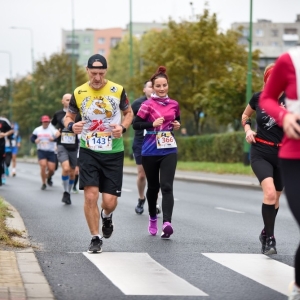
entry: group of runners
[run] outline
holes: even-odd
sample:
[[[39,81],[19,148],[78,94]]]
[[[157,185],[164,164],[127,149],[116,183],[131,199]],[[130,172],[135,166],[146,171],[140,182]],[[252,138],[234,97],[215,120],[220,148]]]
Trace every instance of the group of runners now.
[[[177,161],[177,147],[174,131],[180,129],[180,111],[178,102],[168,96],[169,80],[165,67],[161,65],[144,85],[144,97],[138,99],[130,106],[124,87],[106,79],[107,61],[103,56],[96,54],[89,58],[86,69],[89,81],[76,88],[72,94],[65,94],[62,99],[63,109],[55,113],[52,120],[47,116],[41,116],[41,125],[33,131],[31,141],[37,144],[39,163],[41,168],[42,190],[46,189],[55,170],[56,156],[62,167],[62,181],[64,190],[62,200],[66,204],[71,204],[70,192],[74,186],[76,177],[76,166],[80,168],[79,189],[84,191],[84,213],[92,237],[87,252],[99,254],[102,250],[103,238],[110,238],[114,230],[113,217],[122,189],[124,153],[123,133],[132,125],[135,132],[135,136],[132,148],[138,171],[137,179],[138,201],[134,211],[138,214],[143,214],[145,202],[148,204],[149,219],[147,229],[151,236],[155,236],[161,227],[161,239],[169,239],[173,233],[172,216],[174,204],[173,185]],[[277,254],[276,242],[274,230],[276,217],[279,209],[279,199],[284,187],[291,210],[300,227],[300,213],[298,195],[299,186],[300,158],[300,48],[298,47],[282,55],[275,64],[269,65],[264,71],[264,86],[262,91],[254,94],[242,115],[242,124],[244,128],[246,141],[251,144],[251,166],[263,189],[262,216],[264,226],[259,235],[262,254]],[[297,249],[295,264],[295,282],[291,286],[291,299],[299,299],[300,291],[300,248]],[[9,123],[0,118],[0,140],[14,132]],[[162,195],[162,223],[160,228],[157,216],[161,210],[157,200],[160,191]],[[251,116],[256,112],[256,131],[251,128]],[[98,204],[99,192],[102,195],[100,209]],[[102,225],[100,232],[100,218]]]

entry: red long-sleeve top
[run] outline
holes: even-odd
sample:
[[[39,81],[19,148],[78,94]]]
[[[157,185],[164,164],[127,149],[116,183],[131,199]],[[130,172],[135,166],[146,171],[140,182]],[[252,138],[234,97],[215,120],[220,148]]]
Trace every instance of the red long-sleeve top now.
[[[285,108],[278,106],[278,99],[280,95],[284,90],[287,99],[294,100],[300,99],[300,95],[297,96],[297,86],[295,68],[290,56],[288,53],[283,53],[277,60],[271,75],[268,81],[260,98],[259,105],[263,109],[271,116],[275,119],[278,125],[282,127],[284,117],[288,112]],[[279,157],[286,159],[300,159],[300,140],[291,139],[284,135],[282,142],[282,146],[279,151]],[[299,54],[300,56],[300,49]]]

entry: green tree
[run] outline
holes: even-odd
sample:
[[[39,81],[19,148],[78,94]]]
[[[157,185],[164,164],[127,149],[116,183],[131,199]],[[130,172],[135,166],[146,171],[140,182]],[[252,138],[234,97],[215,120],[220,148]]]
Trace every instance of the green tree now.
[[[72,64],[70,56],[65,53],[56,53],[48,58],[44,58],[40,61],[37,62],[34,74],[26,77],[14,82],[14,94],[13,96],[14,102],[13,106],[14,110],[14,120],[18,122],[20,126],[21,134],[24,129],[26,133],[39,125],[40,116],[45,114],[52,116],[57,110],[61,109],[61,98],[66,93],[72,93]],[[86,73],[84,69],[76,64],[76,85],[83,84],[87,79]]]
[[[191,22],[183,21],[179,23],[170,20],[167,29],[160,31],[150,31],[139,40],[139,46],[135,40],[134,49],[134,78],[127,77],[129,73],[128,65],[129,53],[124,51],[129,48],[128,43],[124,42],[122,55],[118,55],[121,48],[114,49],[114,59],[110,59],[110,67],[114,68],[114,73],[126,77],[127,86],[135,91],[140,90],[142,82],[149,78],[161,64],[166,66],[170,80],[169,95],[180,103],[181,110],[184,115],[188,114],[194,121],[196,134],[201,133],[200,121],[199,117],[201,113],[208,115],[207,111],[211,112],[212,105],[208,105],[212,99],[211,92],[216,100],[219,96],[226,101],[222,104],[229,106],[227,110],[221,114],[229,114],[223,118],[229,121],[236,117],[232,114],[237,104],[230,100],[236,98],[236,93],[231,95],[230,92],[234,92],[235,88],[241,90],[239,97],[245,104],[245,94],[242,89],[246,88],[246,79],[242,80],[247,72],[247,53],[245,46],[237,44],[241,33],[230,30],[224,33],[220,32],[216,14],[210,14],[209,10],[205,9],[202,15],[198,16],[198,22]],[[229,91],[226,91],[226,98],[222,95],[223,89],[212,89],[213,83],[225,81],[222,88],[229,84]],[[255,65],[258,55],[254,55],[253,60]],[[206,119],[202,117],[201,126],[203,126]],[[125,66],[126,72],[122,73]],[[243,75],[238,78],[238,74]]]

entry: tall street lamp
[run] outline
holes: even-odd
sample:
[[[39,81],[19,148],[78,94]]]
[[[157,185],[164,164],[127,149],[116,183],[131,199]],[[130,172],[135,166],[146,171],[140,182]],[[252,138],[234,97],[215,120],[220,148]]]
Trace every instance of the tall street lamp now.
[[[23,27],[11,27],[11,29],[15,29],[26,30],[30,31],[31,39],[31,52],[32,68],[32,75],[34,72],[35,68],[34,59],[34,55],[33,40],[33,32],[31,28]]]
[[[252,17],[253,5],[252,0],[250,0],[250,17],[249,26],[248,45],[248,62],[247,79],[246,98],[246,106],[249,102],[251,97],[252,91]],[[244,143],[244,163],[245,165],[249,165],[249,156],[250,146],[245,140]]]
[[[31,40],[31,54],[32,66],[31,83],[32,103],[34,101],[35,95],[35,89],[33,77],[35,69],[34,56],[33,39],[33,32],[31,28],[25,27],[11,27],[11,29],[13,29],[26,30],[30,32]],[[31,126],[32,127],[33,127],[32,124],[33,120],[32,119],[30,120]]]
[[[129,13],[130,17],[129,26],[129,71],[130,79],[134,78],[133,77],[133,41],[132,22],[132,0],[129,0],[129,9],[130,9]],[[131,87],[131,90],[129,94],[130,95],[129,98],[130,103],[132,103],[134,99],[133,98],[133,91]],[[132,143],[133,139],[133,130],[131,126],[130,128],[130,140]],[[129,150],[130,154],[130,158],[133,158],[132,153],[132,148],[130,145]]]
[[[12,75],[12,56],[10,52],[6,51],[4,51],[0,50],[0,53],[3,53],[9,55],[9,72],[10,76],[9,93],[9,120],[12,121],[12,106],[13,98],[12,94],[13,90]]]
[[[76,90],[75,89],[75,35],[74,22],[75,24],[74,17],[74,0],[72,0],[72,91]]]

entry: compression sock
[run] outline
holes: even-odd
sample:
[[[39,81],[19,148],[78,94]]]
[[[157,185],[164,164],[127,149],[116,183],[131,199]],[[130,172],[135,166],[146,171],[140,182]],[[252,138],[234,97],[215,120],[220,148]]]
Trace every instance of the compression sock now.
[[[270,237],[274,235],[274,228],[276,213],[275,209],[275,205],[268,205],[264,203],[262,205],[262,212],[263,220],[265,225],[265,229],[267,237]]]

